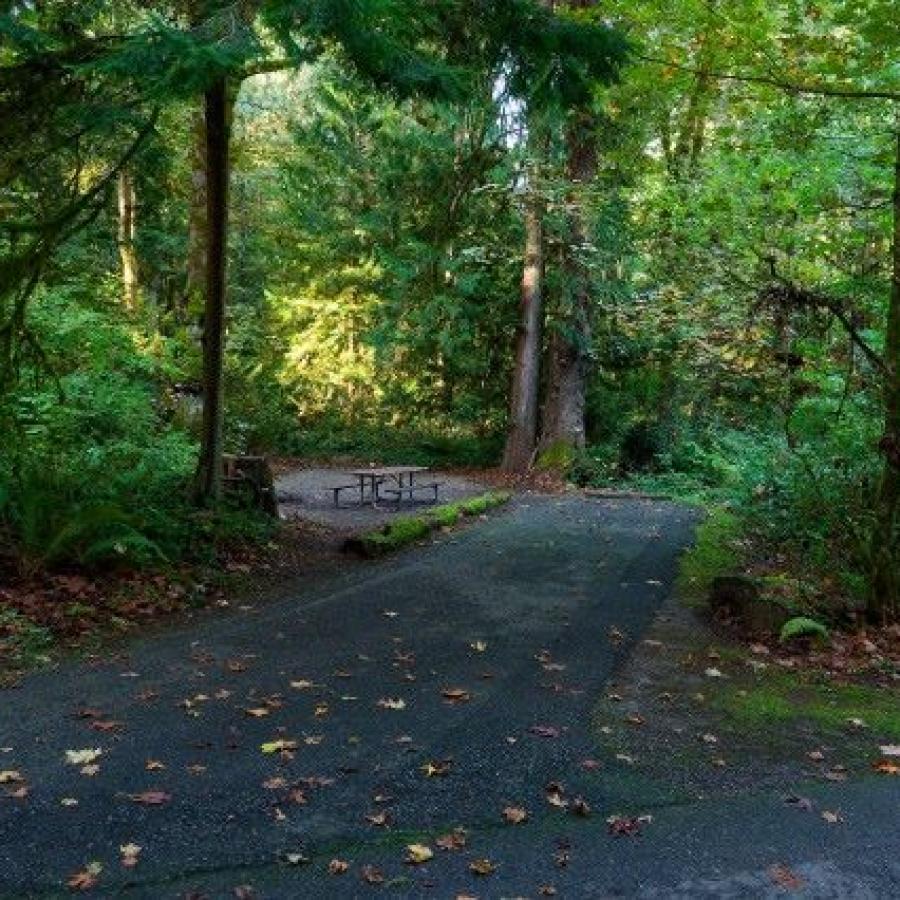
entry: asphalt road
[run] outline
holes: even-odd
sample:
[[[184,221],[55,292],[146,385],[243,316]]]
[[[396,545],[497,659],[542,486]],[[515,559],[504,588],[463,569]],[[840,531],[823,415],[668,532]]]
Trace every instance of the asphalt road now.
[[[841,807],[854,828],[828,828],[819,817],[784,808],[783,797],[754,795],[715,800],[680,795],[661,780],[641,779],[627,763],[601,755],[592,732],[591,707],[671,588],[678,553],[690,540],[694,514],[672,504],[543,497],[523,501],[486,521],[420,548],[248,608],[133,644],[126,657],[34,674],[19,689],[0,693],[0,772],[17,772],[23,780],[0,785],[0,796],[27,785],[27,796],[0,798],[0,897],[68,895],[66,880],[92,863],[101,865],[93,896],[339,898],[390,895],[449,897],[613,897],[776,896],[788,889],[814,897],[890,897],[900,895],[899,779],[808,786],[804,795]],[[635,835],[611,836],[606,820],[613,813],[653,816]],[[434,858],[417,866],[403,862],[408,843],[429,845]],[[464,828],[465,847],[444,851],[434,841]],[[527,810],[527,820],[512,825],[502,817],[506,806]],[[92,761],[68,762],[66,752],[101,749]],[[469,866],[483,858],[497,868],[490,875],[475,874]],[[341,874],[328,873],[332,859],[349,864]],[[125,867],[121,846],[140,847]]]

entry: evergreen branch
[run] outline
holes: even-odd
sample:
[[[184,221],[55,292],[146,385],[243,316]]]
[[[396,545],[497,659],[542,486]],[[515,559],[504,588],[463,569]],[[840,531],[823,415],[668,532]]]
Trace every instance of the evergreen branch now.
[[[644,62],[667,67],[702,77],[710,77],[720,80],[727,80],[750,84],[757,84],[772,87],[794,95],[816,95],[848,99],[900,101],[900,91],[882,90],[868,90],[860,88],[832,86],[819,84],[790,82],[773,76],[736,73],[697,68],[689,65],[642,54],[635,53],[633,57]]]

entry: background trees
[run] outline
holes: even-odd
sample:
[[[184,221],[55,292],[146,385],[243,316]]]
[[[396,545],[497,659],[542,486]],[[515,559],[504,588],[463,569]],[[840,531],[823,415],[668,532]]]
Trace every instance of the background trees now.
[[[634,2],[539,4],[518,0],[417,4],[394,2],[66,3],[8,3],[0,20],[0,444],[0,515],[11,565],[67,559],[148,563],[193,552],[188,482],[198,456],[200,497],[216,498],[220,450],[329,454],[560,469],[572,480],[603,484],[629,479],[736,503],[773,550],[771,565],[811,572],[831,567],[834,592],[880,616],[897,615],[898,502],[896,164],[900,83],[894,61],[900,39],[890,3]]]

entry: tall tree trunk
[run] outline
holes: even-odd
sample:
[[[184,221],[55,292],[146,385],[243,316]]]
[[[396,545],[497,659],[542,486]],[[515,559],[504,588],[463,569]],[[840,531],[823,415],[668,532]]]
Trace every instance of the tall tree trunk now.
[[[228,86],[225,78],[220,78],[211,85],[204,95],[206,141],[206,185],[208,229],[207,233],[203,344],[203,413],[200,455],[196,479],[196,495],[199,503],[212,504],[220,498],[222,483],[223,421],[223,375],[225,323],[229,153],[230,124]]]
[[[137,254],[135,246],[136,228],[136,195],[133,179],[130,172],[126,167],[120,171],[117,181],[117,195],[118,221],[117,242],[120,259],[124,306],[130,312],[136,312],[140,306],[140,291]]]
[[[526,199],[524,216],[525,226],[525,249],[521,296],[521,315],[517,338],[510,407],[510,421],[501,468],[507,472],[525,472],[530,467],[536,443],[538,420],[538,404],[543,306],[542,290],[543,274],[543,203],[533,194]]]
[[[564,320],[556,326],[550,338],[549,369],[540,445],[542,450],[561,450],[584,447],[585,443],[585,399],[591,340],[591,290],[589,269],[581,255],[588,242],[586,219],[583,206],[586,200],[579,193],[593,182],[597,171],[597,146],[594,131],[595,119],[589,111],[583,110],[575,114],[567,129],[567,175],[573,189],[570,196],[570,235],[565,250],[564,264],[570,288],[570,299]]]
[[[900,612],[900,130],[897,130],[893,201],[892,268],[891,288],[886,327],[884,360],[887,370],[884,377],[884,434],[879,446],[884,456],[884,466],[876,501],[877,523],[872,542],[873,569],[869,610],[871,617],[882,621],[895,620]]]
[[[185,321],[198,318],[203,310],[207,270],[208,210],[207,185],[207,135],[205,102],[198,105],[192,116],[191,131],[190,174],[190,191],[188,199],[188,231],[186,261],[186,281],[184,302],[179,317]]]

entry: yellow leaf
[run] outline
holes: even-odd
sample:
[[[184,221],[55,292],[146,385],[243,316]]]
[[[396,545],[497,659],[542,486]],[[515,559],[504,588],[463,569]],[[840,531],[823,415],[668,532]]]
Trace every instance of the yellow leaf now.
[[[420,844],[411,844],[407,846],[407,854],[406,862],[413,864],[420,864],[428,861],[433,858],[433,852],[428,846]]]

